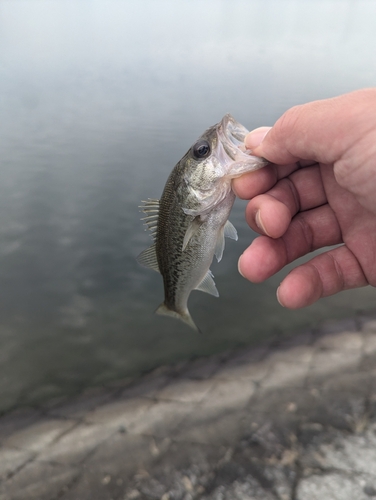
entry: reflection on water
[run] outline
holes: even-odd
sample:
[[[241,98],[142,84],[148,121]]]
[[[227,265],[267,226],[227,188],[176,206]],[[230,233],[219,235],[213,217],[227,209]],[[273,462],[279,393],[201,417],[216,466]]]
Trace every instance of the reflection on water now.
[[[257,287],[243,280],[235,270],[238,256],[254,236],[243,221],[244,204],[237,201],[231,219],[240,234],[239,242],[228,241],[222,264],[212,266],[221,297],[217,299],[201,293],[192,294],[189,308],[205,334],[199,337],[178,322],[152,315],[163,296],[160,277],[136,265],[134,257],[151,242],[139,220],[139,200],[160,195],[169,171],[196,138],[228,111],[249,128],[272,123],[289,106],[375,84],[376,64],[374,25],[376,3],[364,1],[220,1],[178,1],[166,0],[74,2],[33,0],[15,2],[4,0],[0,7],[0,368],[0,411],[21,404],[33,404],[45,398],[72,393],[85,387],[133,375],[156,365],[254,342],[277,331],[286,333],[329,316],[336,317],[374,306],[375,292],[367,288],[327,299],[303,311],[291,312],[280,309],[274,296],[280,275]]]

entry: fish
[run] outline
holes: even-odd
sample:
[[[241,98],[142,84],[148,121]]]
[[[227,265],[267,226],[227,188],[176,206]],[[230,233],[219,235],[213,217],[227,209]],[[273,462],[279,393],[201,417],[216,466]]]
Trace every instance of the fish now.
[[[228,218],[235,199],[231,186],[231,180],[248,172],[257,170],[269,164],[266,159],[254,156],[244,147],[244,139],[248,130],[227,113],[219,123],[207,129],[175,166],[168,178],[160,199],[148,198],[140,207],[146,216],[142,220],[150,231],[154,241],[152,245],[137,256],[138,263],[162,274],[164,284],[164,300],[155,312],[159,314],[179,319],[200,333],[188,310],[188,299],[192,290],[199,290],[217,297],[219,296],[210,268],[214,257],[220,262],[224,251],[225,237],[238,240],[237,231]]]

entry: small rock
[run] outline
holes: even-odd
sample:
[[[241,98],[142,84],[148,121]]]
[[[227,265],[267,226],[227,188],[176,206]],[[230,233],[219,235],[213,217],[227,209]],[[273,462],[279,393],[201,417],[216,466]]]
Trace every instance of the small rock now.
[[[150,447],[149,447],[151,455],[155,457],[159,455],[160,453],[159,449],[156,444],[154,440],[152,440],[151,444],[150,442]]]
[[[281,460],[281,465],[285,465],[290,466],[294,464],[298,457],[298,453],[297,450],[288,449],[284,451]]]
[[[292,402],[288,403],[287,407],[287,411],[290,413],[292,413],[296,412],[297,408],[297,404],[295,402]]]
[[[133,500],[138,498],[142,495],[141,494],[137,489],[133,489],[126,495],[125,499],[128,500]]]
[[[189,492],[193,491],[193,486],[191,481],[188,476],[184,476],[182,479],[184,486],[185,490],[188,492]]]
[[[370,485],[366,485],[363,489],[364,492],[367,496],[374,497],[376,496],[376,488],[374,486]]]

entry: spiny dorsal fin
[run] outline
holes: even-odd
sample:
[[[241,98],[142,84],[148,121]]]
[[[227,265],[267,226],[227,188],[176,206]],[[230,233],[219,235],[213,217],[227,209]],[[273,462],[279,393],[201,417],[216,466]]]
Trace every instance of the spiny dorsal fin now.
[[[142,200],[143,205],[139,207],[142,208],[148,206],[158,206],[159,208],[159,203],[160,203],[159,199],[148,198],[147,200]]]
[[[146,215],[147,216],[141,219],[150,231],[153,238],[155,241],[159,214],[159,200],[155,199],[148,199],[147,201],[143,201],[139,208],[141,208]]]
[[[212,295],[216,297],[220,297],[214,281],[213,276],[210,270],[209,270],[200,284],[196,288],[196,290],[199,290]]]
[[[151,269],[155,270],[156,272],[160,272],[157,259],[156,251],[156,247],[155,243],[138,255],[137,260],[140,264]]]

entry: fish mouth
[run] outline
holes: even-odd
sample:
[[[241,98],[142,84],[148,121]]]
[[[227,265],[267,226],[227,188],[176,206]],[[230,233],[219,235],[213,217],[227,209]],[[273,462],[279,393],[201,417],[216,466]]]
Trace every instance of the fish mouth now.
[[[251,150],[247,149],[244,144],[244,139],[249,132],[243,125],[236,121],[231,114],[226,114],[219,124],[218,131],[218,138],[228,156],[234,161],[245,161],[252,154]]]
[[[231,178],[237,177],[248,171],[253,171],[263,167],[269,163],[265,158],[254,156],[251,150],[245,147],[244,140],[249,131],[241,124],[235,120],[231,114],[226,114],[217,126],[217,146],[215,150],[215,155],[219,161],[228,172],[231,172]]]

